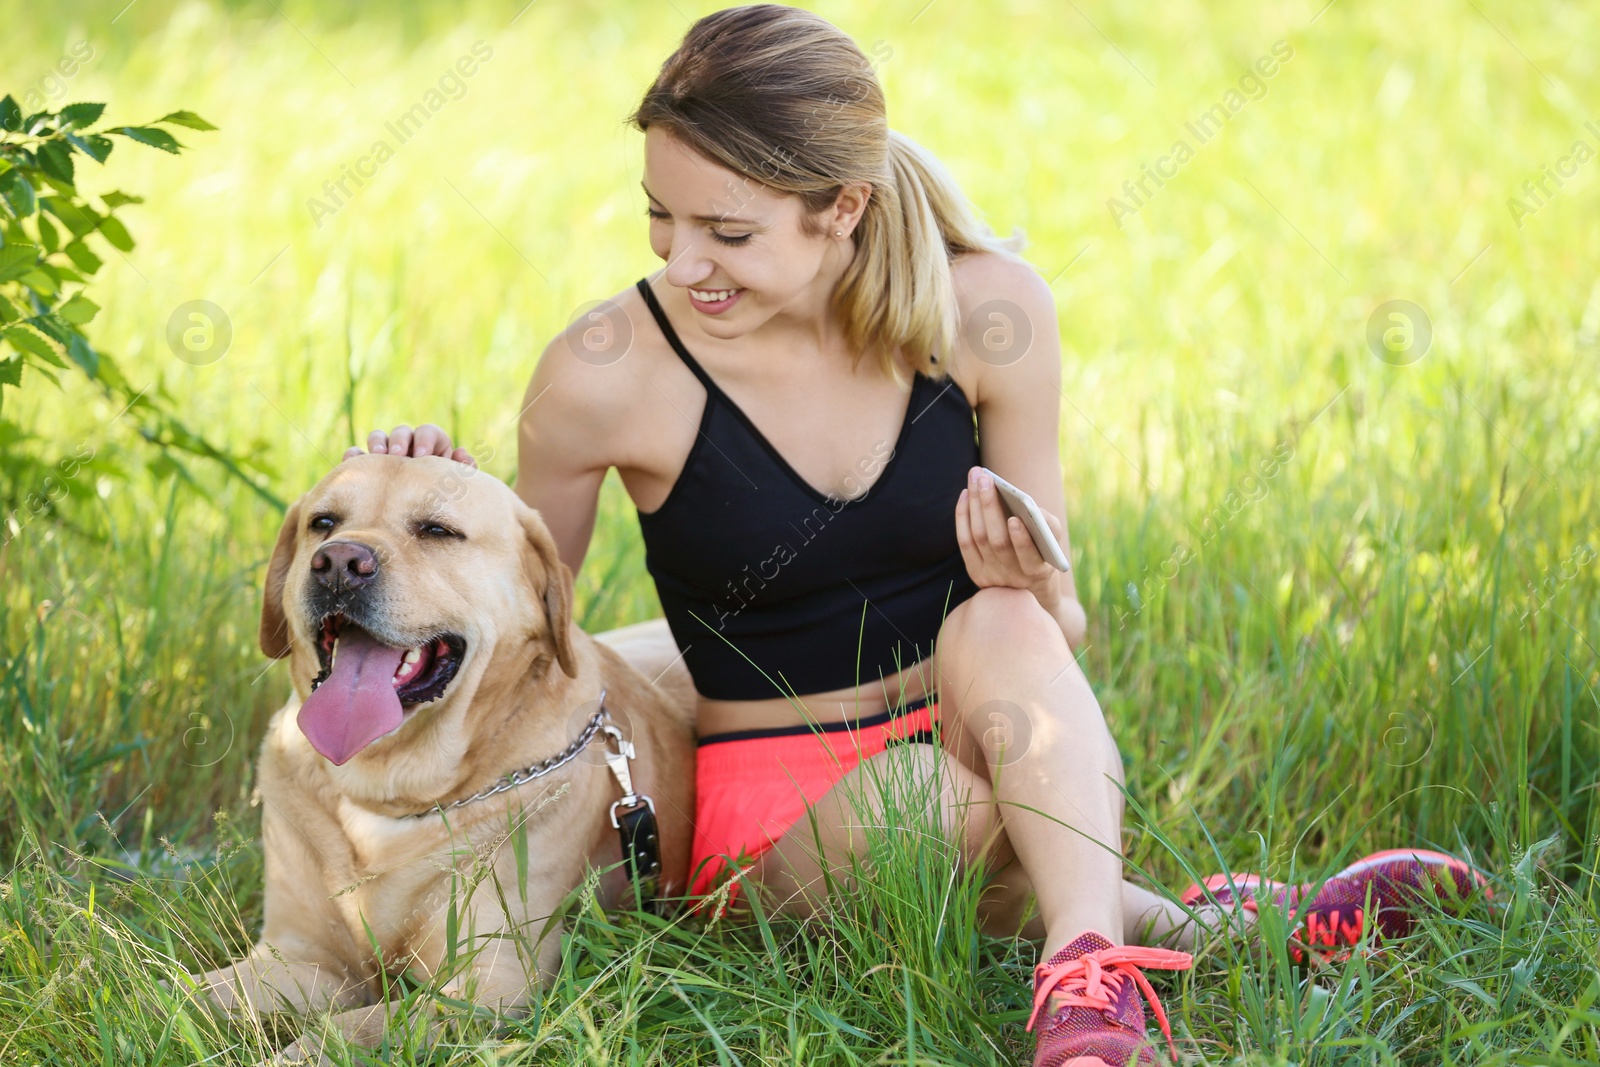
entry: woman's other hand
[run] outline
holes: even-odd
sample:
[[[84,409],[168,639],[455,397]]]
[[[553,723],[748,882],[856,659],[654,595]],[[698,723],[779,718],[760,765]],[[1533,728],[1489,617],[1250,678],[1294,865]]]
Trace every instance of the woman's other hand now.
[[[357,445],[349,448],[342,458],[347,459],[365,452],[416,457],[431,455],[443,456],[475,468],[477,462],[465,448],[453,447],[449,435],[435,424],[424,424],[413,430],[409,425],[399,425],[387,434],[380,430],[374,430],[369,434],[366,450]]]

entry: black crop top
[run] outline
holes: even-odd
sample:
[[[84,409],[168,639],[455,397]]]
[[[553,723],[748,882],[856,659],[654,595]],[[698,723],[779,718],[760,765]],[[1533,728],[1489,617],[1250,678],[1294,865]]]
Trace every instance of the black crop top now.
[[[643,278],[636,284],[671,347],[707,389],[698,433],[679,477],[660,508],[638,515],[647,561],[669,626],[699,693],[710,699],[747,700],[809,694],[875,682],[930,656],[943,617],[978,590],[967,573],[956,536],[954,509],[971,467],[979,463],[976,421],[968,400],[952,378],[940,382],[917,372],[896,443],[880,442],[857,468],[865,476],[882,467],[866,495],[848,499],[822,494],[805,482],[687,351]]]

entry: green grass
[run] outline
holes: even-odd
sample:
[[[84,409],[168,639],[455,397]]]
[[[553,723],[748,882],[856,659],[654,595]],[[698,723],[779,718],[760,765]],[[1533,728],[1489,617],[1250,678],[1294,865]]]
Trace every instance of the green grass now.
[[[1078,585],[1092,622],[1084,663],[1129,766],[1129,867],[1174,890],[1223,866],[1316,876],[1367,850],[1415,842],[1467,855],[1494,875],[1506,912],[1431,917],[1399,951],[1310,980],[1276,952],[1216,940],[1187,974],[1155,977],[1186,1055],[1208,1063],[1591,1063],[1600,1053],[1600,841],[1595,483],[1600,412],[1600,160],[1591,160],[1519,228],[1506,203],[1600,119],[1593,5],[1489,2],[1204,4],[1017,3],[817,6],[865,47],[882,40],[891,124],[937,152],[1000,233],[1026,228],[1030,258],[1054,285],[1064,354],[1062,448]],[[176,158],[126,145],[86,187],[145,193],[128,217],[140,247],[102,272],[93,335],[141,383],[163,387],[212,439],[265,457],[278,497],[300,493],[367,427],[438,420],[509,478],[519,397],[539,351],[583,302],[613,294],[657,266],[645,240],[638,137],[620,124],[687,24],[716,5],[534,4],[403,5],[377,15],[343,3],[136,4],[0,3],[0,88],[22,93],[80,38],[95,48],[61,100],[105,100],[130,123],[189,107],[222,127]],[[218,1026],[196,1009],[155,1013],[132,998],[162,975],[217,965],[248,946],[261,920],[261,855],[251,794],[256,746],[288,682],[254,647],[259,580],[279,518],[255,493],[201,466],[175,478],[83,384],[62,392],[31,379],[5,408],[46,460],[87,445],[123,475],[101,475],[86,503],[30,523],[0,548],[0,849],[0,1064],[253,1062],[262,1035]],[[953,878],[948,849],[911,831],[876,842],[875,877],[823,918],[732,927],[580,912],[559,982],[535,1017],[500,1029],[474,1022],[427,1063],[1013,1063],[1032,1047],[1022,1029],[1035,944],[976,936],[972,878]],[[579,621],[591,632],[658,614],[629,503],[613,473],[579,582]],[[467,88],[335,216],[315,225],[305,203],[480,38],[495,50]],[[1266,88],[1120,228],[1106,206],[1280,39],[1295,50]],[[228,310],[234,347],[208,368],[173,359],[162,338],[172,308],[203,297]],[[1381,363],[1364,342],[1372,310],[1397,297],[1427,309],[1433,348],[1414,366]]]

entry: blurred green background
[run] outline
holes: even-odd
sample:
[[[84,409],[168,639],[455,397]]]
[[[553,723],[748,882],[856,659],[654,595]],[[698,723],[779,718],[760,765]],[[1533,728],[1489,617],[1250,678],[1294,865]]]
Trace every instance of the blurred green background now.
[[[1178,889],[1186,856],[1206,873],[1226,861],[1319,862],[1413,841],[1460,852],[1499,872],[1524,859],[1592,906],[1597,832],[1596,426],[1600,424],[1600,158],[1582,162],[1558,187],[1544,175],[1581,142],[1600,153],[1600,7],[1588,3],[1420,2],[808,4],[876,55],[893,126],[939,155],[998,233],[1024,228],[1029,258],[1055,292],[1064,359],[1061,447],[1078,586],[1092,622],[1084,663],[1130,766],[1129,858]],[[436,420],[509,480],[522,392],[541,349],[585,303],[611,296],[653,269],[639,184],[643,138],[622,123],[691,21],[719,5],[684,3],[3,3],[0,90],[111,104],[108,117],[133,123],[187,107],[221,128],[182,134],[182,157],[126,144],[79,186],[147,196],[122,214],[140,245],[109,263],[89,291],[104,308],[89,333],[139,383],[165,390],[212,440],[261,457],[275,473],[260,484],[285,500],[306,489],[370,428]],[[122,472],[98,473],[95,499],[16,530],[0,551],[0,841],[7,849],[148,850],[156,836],[208,850],[219,808],[247,819],[255,747],[288,682],[255,648],[259,580],[280,516],[257,495],[200,462],[174,476],[81,378],[60,391],[37,379],[7,397],[6,413],[47,460],[88,444]],[[579,585],[580,622],[591,631],[658,615],[629,501],[612,473]],[[450,101],[333,214],[316,220],[307,202],[351,165],[477,41],[493,53]],[[224,359],[204,367],[175,358],[163,336],[173,308],[199,298],[225,309],[234,335]],[[1432,323],[1429,349],[1380,360],[1366,340],[1373,313],[1388,300],[1412,301]],[[1136,203],[1125,190],[1182,138],[1194,156]],[[1242,98],[1223,130],[1202,143],[1186,124]],[[81,41],[94,53],[64,82],[50,70]],[[1547,192],[1520,219],[1509,202],[1542,178]],[[1264,55],[1278,60],[1273,76],[1241,82]],[[1588,988],[1581,968],[1557,992]]]

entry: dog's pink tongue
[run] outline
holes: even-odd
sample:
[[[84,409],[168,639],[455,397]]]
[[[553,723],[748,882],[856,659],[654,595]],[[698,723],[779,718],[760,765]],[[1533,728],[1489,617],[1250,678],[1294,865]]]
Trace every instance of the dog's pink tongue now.
[[[384,646],[356,626],[346,626],[339,636],[333,668],[328,678],[305,700],[297,716],[298,725],[317,751],[337,766],[343,764],[377,738],[397,728],[403,721],[402,707],[392,681],[406,650]]]

